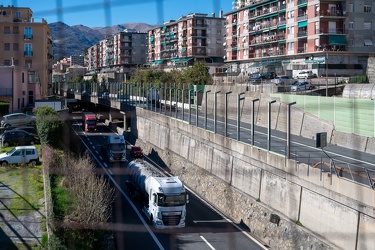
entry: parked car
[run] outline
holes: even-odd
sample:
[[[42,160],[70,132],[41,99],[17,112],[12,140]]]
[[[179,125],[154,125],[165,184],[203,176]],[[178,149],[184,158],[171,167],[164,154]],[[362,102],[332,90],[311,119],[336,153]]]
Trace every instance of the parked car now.
[[[317,77],[317,75],[311,71],[304,70],[306,71],[300,71],[297,76],[298,79],[308,79]]]
[[[282,76],[277,76],[271,81],[277,85],[281,85],[283,86],[288,85],[292,85],[298,82],[297,80],[292,78],[292,77],[284,75],[280,75]]]
[[[137,146],[133,146],[135,145],[131,146],[130,153],[132,157],[137,158],[142,158],[143,156],[143,152],[141,148],[142,147]]]
[[[249,79],[248,79],[250,83],[256,84],[260,84],[263,80],[267,79],[266,76],[265,76],[261,74],[254,74],[250,75]]]
[[[295,92],[297,91],[304,90],[308,90],[312,89],[311,85],[310,83],[305,81],[306,82],[299,82],[295,84],[294,83],[291,87],[291,91]]]
[[[34,126],[36,123],[36,117],[34,116],[22,113],[12,113],[14,114],[4,115],[2,120],[1,121],[1,127],[10,127],[29,126]]]
[[[39,161],[38,151],[37,150],[35,146],[17,146],[8,152],[0,154],[0,162],[1,166],[5,166],[9,164],[31,164],[35,166]]]
[[[4,147],[8,147],[12,145],[32,145],[36,143],[40,143],[39,137],[38,137],[27,132],[22,130],[9,130],[0,135],[1,145]]]
[[[20,130],[25,131],[35,136],[39,135],[38,134],[36,127],[31,126],[27,126],[25,127],[19,127],[12,129],[15,130]]]

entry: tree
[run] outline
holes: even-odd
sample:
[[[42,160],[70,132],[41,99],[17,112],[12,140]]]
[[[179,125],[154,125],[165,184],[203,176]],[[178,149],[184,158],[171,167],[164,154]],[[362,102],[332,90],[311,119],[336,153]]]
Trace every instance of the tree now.
[[[194,85],[211,85],[213,81],[212,78],[209,73],[209,68],[206,63],[202,62],[195,62],[193,66],[188,68],[184,70],[184,74],[188,82],[186,83],[190,83]]]
[[[40,139],[41,145],[49,145],[55,147],[59,147],[62,141],[63,137],[63,121],[59,118],[59,114],[55,110],[50,107],[43,106],[36,109],[36,125],[37,129]]]

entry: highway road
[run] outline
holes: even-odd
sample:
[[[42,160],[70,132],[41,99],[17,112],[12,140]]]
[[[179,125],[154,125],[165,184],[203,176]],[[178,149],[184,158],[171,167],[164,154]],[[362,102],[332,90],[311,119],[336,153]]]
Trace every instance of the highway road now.
[[[132,201],[124,190],[124,182],[126,178],[126,163],[110,163],[100,155],[100,147],[104,142],[107,135],[114,133],[108,127],[103,124],[99,124],[98,128],[99,132],[87,133],[82,131],[81,126],[80,117],[78,114],[73,120],[72,125],[84,146],[90,152],[97,163],[98,167],[98,173],[105,174],[115,188],[116,192],[116,196],[113,208],[113,218],[111,224],[112,231],[114,232],[116,249],[184,249],[188,250],[225,249],[268,249],[253,238],[245,225],[240,224],[236,224],[222,214],[203,200],[198,197],[192,190],[188,189],[189,197],[189,202],[187,205],[187,215],[185,228],[168,230],[160,230],[155,228],[147,222],[146,218],[141,212],[141,204],[137,201]],[[130,154],[127,156],[129,161],[131,160]]]
[[[375,179],[375,157],[371,154],[334,145],[328,143],[326,147],[317,149],[315,140],[302,137],[303,136],[290,135],[290,158],[300,162],[305,163],[312,167],[320,168],[324,172],[331,172],[349,180],[361,183],[369,187],[374,187]],[[207,114],[207,120],[205,120],[206,114],[198,109],[198,116],[195,107],[190,111],[185,109],[183,113],[181,108],[176,110],[168,108],[166,110],[148,106],[138,102],[137,105],[155,112],[161,113],[189,123],[194,126],[200,127],[224,136],[230,137],[236,141],[238,137],[243,143],[252,144],[251,131],[251,124],[240,121],[240,129],[238,129],[237,120],[227,119],[227,123],[225,126],[225,117],[216,117],[216,129],[215,126],[215,117],[211,114]],[[286,133],[271,129],[270,137],[268,134],[268,128],[258,126],[254,126],[254,146],[274,152],[283,155],[287,158],[287,137]],[[198,123],[196,118],[198,117]]]

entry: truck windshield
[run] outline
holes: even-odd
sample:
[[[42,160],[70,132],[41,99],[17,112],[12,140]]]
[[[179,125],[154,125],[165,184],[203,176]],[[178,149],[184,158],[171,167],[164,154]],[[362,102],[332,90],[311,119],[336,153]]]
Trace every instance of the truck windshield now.
[[[112,150],[117,151],[121,151],[125,150],[125,144],[110,144],[111,151]]]
[[[182,193],[179,195],[169,196],[163,195],[165,194],[158,193],[158,206],[164,207],[175,206],[181,206],[185,205],[186,201],[186,193]]]
[[[87,124],[92,125],[96,124],[96,120],[87,120]]]

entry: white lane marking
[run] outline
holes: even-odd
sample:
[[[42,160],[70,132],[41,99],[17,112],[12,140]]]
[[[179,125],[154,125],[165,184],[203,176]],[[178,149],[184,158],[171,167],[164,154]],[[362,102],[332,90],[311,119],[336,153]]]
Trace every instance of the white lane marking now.
[[[160,242],[152,231],[150,227],[138,210],[134,204],[122,189],[119,185],[108,172],[108,170],[104,168],[103,167],[99,162],[96,156],[97,155],[94,155],[90,148],[88,148],[86,144],[82,139],[81,141],[86,147],[89,150],[91,154],[96,160],[106,173],[107,173],[108,177],[118,189],[119,191],[125,198],[132,207],[135,212],[141,221],[144,225],[146,229],[153,239],[155,243],[156,243],[160,250],[164,250],[164,248]]]
[[[107,171],[112,175],[113,175],[112,171],[110,170]]]
[[[104,161],[103,164],[106,168],[108,167],[106,163]]]
[[[215,248],[202,236],[199,237],[213,250],[215,250]]]
[[[193,223],[219,223],[223,222],[228,223],[228,221],[224,219],[220,220],[196,220],[198,221],[193,220]]]

